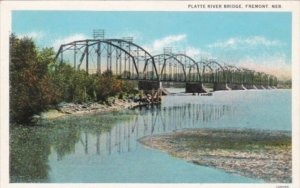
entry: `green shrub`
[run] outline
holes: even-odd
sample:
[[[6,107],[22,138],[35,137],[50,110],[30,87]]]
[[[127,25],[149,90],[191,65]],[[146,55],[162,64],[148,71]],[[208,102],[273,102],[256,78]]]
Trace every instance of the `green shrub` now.
[[[57,95],[56,91],[50,77],[48,73],[48,67],[54,60],[54,53],[52,49],[47,48],[40,50],[37,49],[34,43],[30,38],[26,38],[18,39],[15,35],[11,35],[10,40],[10,122],[15,123],[27,123],[32,115],[38,113],[47,108],[47,106],[56,103]]]

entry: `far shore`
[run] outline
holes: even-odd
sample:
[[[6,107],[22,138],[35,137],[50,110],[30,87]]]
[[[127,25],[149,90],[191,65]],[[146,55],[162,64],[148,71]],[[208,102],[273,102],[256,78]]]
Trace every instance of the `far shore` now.
[[[194,129],[192,130],[183,130],[167,134],[143,137],[138,141],[146,147],[160,150],[174,156],[196,164],[206,166],[218,168],[230,173],[233,173],[248,177],[261,179],[269,183],[292,183],[292,163],[291,140],[291,133],[283,131],[267,131],[247,129]]]

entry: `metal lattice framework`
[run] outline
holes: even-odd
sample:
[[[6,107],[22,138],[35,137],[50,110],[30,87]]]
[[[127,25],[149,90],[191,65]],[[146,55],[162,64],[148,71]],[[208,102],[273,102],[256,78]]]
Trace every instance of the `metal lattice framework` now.
[[[268,83],[268,75],[262,72],[255,72],[254,75],[254,84],[263,85],[267,85]]]
[[[105,39],[102,36],[101,39],[91,39],[75,41],[61,45],[55,57],[58,62],[71,64],[77,70],[84,70],[88,73],[101,73],[109,71],[123,79],[140,80],[147,80],[171,82],[181,82],[216,83],[240,84],[251,85],[255,84],[269,86],[276,86],[278,82],[276,77],[262,72],[258,72],[245,68],[240,68],[233,65],[225,65],[223,66],[215,60],[206,60],[196,61],[191,57],[183,53],[172,53],[171,48],[163,53],[153,56],[145,49],[132,41],[132,38],[124,39]]]
[[[161,81],[166,81],[185,82],[186,80],[186,73],[185,68],[183,63],[174,56],[170,54],[161,54],[153,56],[154,58],[155,64],[157,68],[159,75]]]
[[[200,74],[198,65],[195,60],[188,56],[184,54],[163,53],[165,54],[160,54],[153,56],[155,64],[159,73],[160,81],[177,82],[200,82],[201,80],[201,76]]]
[[[241,72],[242,70],[243,78],[242,83],[244,84],[253,85],[254,83],[254,77],[255,71],[245,68],[240,68]]]
[[[121,78],[125,79],[148,80],[158,80],[157,73],[153,58],[147,51],[138,45],[132,42],[121,39],[111,39],[101,40],[92,39],[88,40],[84,40],[76,41],[69,43],[61,45],[55,58],[61,62],[68,62],[74,65],[74,68],[78,70],[83,69],[90,73],[101,73],[105,71],[110,71],[117,75],[121,75]],[[146,66],[146,60],[150,61],[145,72],[139,71]]]
[[[233,65],[227,65],[223,67],[225,68],[224,69],[226,78],[226,83],[233,84],[243,84],[243,71],[239,68]]]
[[[205,60],[200,60],[202,61],[197,62],[200,72],[201,76],[201,82],[204,83],[212,83],[213,77],[213,70],[210,66],[206,65],[209,63]]]
[[[135,64],[136,68],[139,72],[139,74],[138,79],[143,80],[157,80],[159,79],[158,75],[159,75],[157,71],[154,59],[150,53],[148,52],[142,47],[130,41],[122,39],[108,39],[105,41],[108,41],[115,45],[116,45],[125,50],[135,58]]]
[[[184,64],[184,67],[187,74],[186,75],[186,82],[200,82],[201,80],[201,76],[199,67],[197,63],[194,59],[189,56],[185,55],[187,54],[183,54],[179,53],[181,54],[172,54]]]
[[[268,85],[271,86],[276,86],[278,83],[278,81],[276,77],[272,75],[269,75],[268,81],[269,81]]]
[[[226,83],[226,77],[224,68],[218,62],[214,60],[205,60],[204,62],[200,62],[204,64],[203,72],[203,76],[204,80],[203,82],[212,83]]]

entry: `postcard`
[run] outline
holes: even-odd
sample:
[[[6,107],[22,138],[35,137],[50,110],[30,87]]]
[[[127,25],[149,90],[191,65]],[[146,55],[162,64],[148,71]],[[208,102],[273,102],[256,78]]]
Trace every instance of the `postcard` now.
[[[235,187],[296,188],[300,186],[299,144],[300,70],[299,64],[300,38],[300,1],[1,1],[0,5],[1,33],[1,159],[1,187],[176,187]]]

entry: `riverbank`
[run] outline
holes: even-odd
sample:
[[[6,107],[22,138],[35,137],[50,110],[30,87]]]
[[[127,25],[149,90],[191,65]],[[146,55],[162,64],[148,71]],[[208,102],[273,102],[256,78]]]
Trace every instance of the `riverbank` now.
[[[41,116],[36,117],[38,118],[50,120],[56,119],[67,115],[74,115],[91,114],[107,112],[119,111],[121,110],[134,108],[144,104],[138,103],[140,102],[135,102],[132,100],[115,99],[110,102],[111,103],[104,104],[93,102],[79,104],[73,103],[60,103],[57,108],[58,109],[52,109],[45,112],[41,113]]]
[[[276,131],[245,130],[243,129],[239,130],[227,129],[195,129],[193,130],[185,130],[168,134],[144,137],[138,141],[147,147],[148,147],[166,152],[171,155],[194,163],[200,165],[213,167],[225,170],[227,172],[249,177],[262,179],[267,182],[274,183],[291,183],[292,179],[292,165],[291,142],[291,137],[290,132]]]

